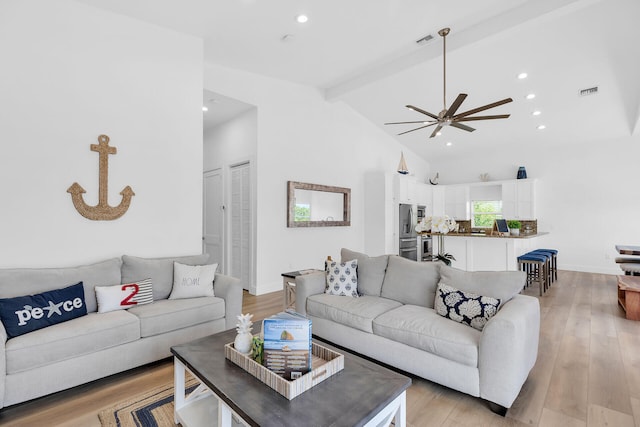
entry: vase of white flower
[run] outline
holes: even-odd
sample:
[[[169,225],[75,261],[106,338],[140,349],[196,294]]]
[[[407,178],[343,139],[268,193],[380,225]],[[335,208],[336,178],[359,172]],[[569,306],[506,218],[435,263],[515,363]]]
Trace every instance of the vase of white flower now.
[[[435,261],[441,261],[447,265],[451,265],[451,262],[456,260],[454,256],[445,252],[444,249],[444,235],[457,229],[458,225],[455,220],[447,215],[442,216],[436,216],[426,217],[416,225],[416,232],[430,232],[433,234],[437,235],[438,241],[438,254],[432,259]]]

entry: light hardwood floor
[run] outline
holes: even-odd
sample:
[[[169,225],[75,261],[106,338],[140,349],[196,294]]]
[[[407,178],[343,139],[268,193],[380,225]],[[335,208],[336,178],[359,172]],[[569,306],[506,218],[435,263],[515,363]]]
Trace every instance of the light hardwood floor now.
[[[623,310],[617,306],[616,276],[560,271],[558,280],[540,301],[542,318],[538,360],[519,396],[505,418],[492,414],[483,401],[416,377],[407,394],[407,423],[411,427],[434,426],[601,426],[640,427],[640,322],[625,320]],[[15,426],[101,426],[96,415],[100,410],[159,385],[172,381],[173,366],[170,360],[166,360],[33,401],[0,410],[0,425]],[[243,312],[252,312],[257,319],[279,311],[282,307],[282,292],[255,297],[245,293]],[[525,293],[536,296],[536,289],[526,289]]]

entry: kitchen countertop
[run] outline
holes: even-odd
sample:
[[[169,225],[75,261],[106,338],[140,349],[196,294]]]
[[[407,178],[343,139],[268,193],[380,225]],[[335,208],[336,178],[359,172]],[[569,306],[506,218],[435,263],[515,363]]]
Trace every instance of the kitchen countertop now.
[[[526,239],[538,237],[550,234],[547,232],[539,232],[535,234],[522,234],[522,232],[519,236],[505,235],[505,236],[487,233],[461,233],[451,232],[446,234],[436,233],[422,233],[422,235],[426,235],[437,236],[442,235],[446,237],[470,237],[485,238],[508,239]]]

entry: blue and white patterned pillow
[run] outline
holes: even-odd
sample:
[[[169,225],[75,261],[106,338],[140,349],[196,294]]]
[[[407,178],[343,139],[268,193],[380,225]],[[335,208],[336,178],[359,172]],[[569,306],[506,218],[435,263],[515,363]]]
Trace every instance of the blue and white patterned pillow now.
[[[357,297],[359,296],[357,288],[357,260],[347,261],[348,262],[339,263],[335,261],[326,262],[325,266],[326,276],[326,282],[325,293],[332,295],[348,296],[353,297]]]
[[[463,324],[469,325],[475,329],[482,331],[489,319],[494,316],[497,312],[501,303],[500,299],[493,298],[459,290],[440,282],[436,290],[435,307],[437,313],[442,316]]]

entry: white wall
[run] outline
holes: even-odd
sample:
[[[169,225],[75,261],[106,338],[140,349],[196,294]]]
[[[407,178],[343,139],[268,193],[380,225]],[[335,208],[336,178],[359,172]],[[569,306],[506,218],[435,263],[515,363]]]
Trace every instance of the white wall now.
[[[204,153],[203,164],[205,172],[220,169],[223,177],[224,195],[224,203],[230,207],[231,167],[235,165],[249,161],[253,170],[256,171],[257,139],[257,108],[252,108],[217,126],[204,130]],[[256,206],[253,205],[253,215],[251,219],[252,228],[250,232],[252,247],[251,255],[252,263],[255,266],[256,258]],[[251,184],[251,203],[255,205],[257,188],[256,174],[254,173],[250,176]],[[226,224],[226,230],[223,244],[227,249],[226,253],[231,255],[230,240],[230,224]],[[220,271],[229,274],[231,270],[230,257],[226,256],[224,265],[220,265]],[[255,267],[250,277],[251,283],[246,284],[250,291],[255,293],[256,285]]]
[[[0,139],[2,153],[0,157],[0,267],[76,265],[126,253],[141,256],[199,253],[201,249],[202,128],[202,42],[198,39],[65,0],[51,2],[44,0],[5,0],[0,3]],[[126,215],[114,221],[89,221],[77,213],[66,190],[74,181],[84,186],[86,203],[96,205],[98,190],[98,154],[88,148],[104,132],[118,151],[109,158],[109,201],[112,206],[120,202],[119,192],[129,184],[136,194]]]
[[[613,260],[618,255],[614,248],[616,244],[640,245],[640,222],[637,217],[640,210],[640,187],[638,183],[638,162],[640,158],[640,135],[612,140],[600,140],[588,142],[574,141],[569,144],[554,144],[551,134],[545,144],[530,144],[528,149],[516,148],[510,152],[503,151],[498,155],[488,152],[485,157],[461,158],[448,162],[440,162],[434,167],[440,171],[441,183],[477,182],[479,173],[488,172],[493,179],[515,179],[518,165],[525,165],[528,177],[537,179],[537,204],[538,230],[551,232],[544,244],[559,250],[558,265],[560,269],[617,274],[622,272]]]
[[[399,162],[401,147],[397,142],[342,103],[328,103],[316,89],[213,65],[205,65],[205,88],[256,106],[258,119],[257,170],[257,290],[258,294],[281,289],[281,272],[309,268],[321,268],[327,255],[339,259],[340,247],[364,250],[364,216],[371,213],[364,212],[364,178],[366,170],[395,171]],[[305,228],[286,228],[286,184],[288,180],[352,188],[352,202],[351,227]],[[430,173],[428,164],[404,148],[404,153],[409,167],[422,181]]]
[[[257,109],[253,108],[219,125],[204,131],[204,157],[203,159],[204,171],[210,171],[216,169],[251,158],[255,158],[257,150]]]

